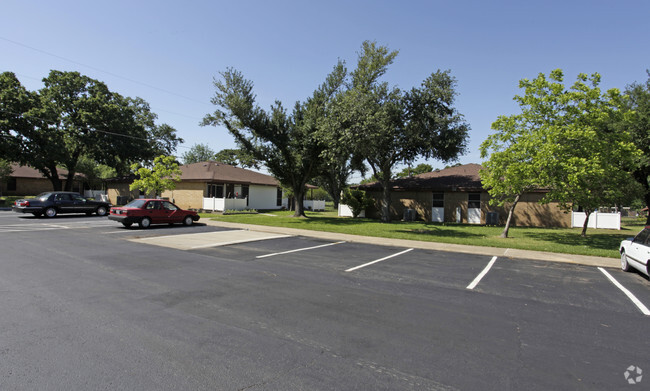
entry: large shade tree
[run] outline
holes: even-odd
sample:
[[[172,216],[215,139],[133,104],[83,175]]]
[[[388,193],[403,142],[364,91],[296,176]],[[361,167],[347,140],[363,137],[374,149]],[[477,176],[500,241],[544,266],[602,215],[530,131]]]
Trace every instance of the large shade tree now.
[[[237,70],[229,69],[221,73],[221,78],[214,81],[216,92],[211,102],[217,106],[217,110],[204,118],[203,125],[224,125],[235,138],[240,147],[252,155],[256,161],[261,162],[280,182],[284,186],[292,190],[295,201],[295,216],[305,217],[303,203],[307,182],[314,177],[322,161],[321,154],[325,146],[319,138],[320,130],[324,115],[336,94],[343,86],[345,71],[343,64],[339,63],[327,77],[325,82],[304,102],[296,102],[292,112],[288,112],[278,100],[272,105],[269,111],[264,110],[257,105],[253,91],[253,83],[247,79]]]
[[[167,125],[155,125],[155,115],[150,110],[148,104],[140,98],[132,99],[110,91],[104,83],[75,72],[52,71],[43,79],[44,87],[36,92],[28,92],[20,83],[13,73],[7,72],[0,75],[0,94],[3,98],[0,126],[3,138],[0,148],[12,150],[7,156],[17,162],[34,167],[51,181],[54,189],[59,190],[63,188],[63,181],[59,174],[62,166],[68,172],[64,190],[70,190],[81,158],[88,158],[116,169],[118,173],[125,173],[134,161],[150,161],[161,152],[172,152],[181,140],[176,137],[174,129]]]
[[[390,184],[392,169],[399,163],[411,164],[416,158],[437,159],[446,162],[456,160],[466,149],[469,127],[462,116],[454,106],[456,81],[448,71],[436,71],[423,81],[419,87],[406,91],[393,87],[381,79],[398,53],[373,42],[365,41],[362,46],[356,69],[352,73],[351,87],[347,92],[339,108],[344,127],[347,131],[347,142],[354,146],[353,155],[367,162],[382,187],[381,218],[382,222],[390,222],[390,211],[391,197]]]
[[[564,86],[564,73],[558,69],[547,75],[541,74],[534,80],[523,79],[519,83],[525,94],[515,97],[521,108],[521,114],[500,117],[492,126],[496,132],[481,145],[482,157],[490,156],[481,174],[483,182],[496,202],[511,202],[510,218],[518,200],[522,193],[534,188],[544,188],[548,191],[542,202],[556,202],[567,211],[580,206],[587,214],[581,235],[585,235],[591,213],[599,207],[614,205],[623,198],[630,187],[631,177],[628,170],[639,156],[639,152],[632,142],[628,133],[618,131],[613,124],[627,123],[629,115],[624,110],[624,98],[616,88],[603,92],[599,89],[600,75],[579,74],[575,83],[569,87]],[[507,235],[508,223],[503,234]]]
[[[632,111],[630,121],[620,125],[621,130],[628,132],[637,147],[642,153],[631,169],[635,180],[643,187],[643,197],[645,206],[650,206],[650,70],[648,73],[649,79],[644,83],[634,83],[627,87],[625,92],[629,97],[627,104],[627,108]],[[650,215],[649,213],[645,224],[650,225]]]

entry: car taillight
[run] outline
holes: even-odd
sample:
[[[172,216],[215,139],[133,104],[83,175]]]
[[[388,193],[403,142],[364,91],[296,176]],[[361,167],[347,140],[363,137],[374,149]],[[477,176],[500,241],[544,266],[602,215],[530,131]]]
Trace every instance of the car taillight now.
[[[28,201],[16,201],[16,206],[26,207],[30,205]]]

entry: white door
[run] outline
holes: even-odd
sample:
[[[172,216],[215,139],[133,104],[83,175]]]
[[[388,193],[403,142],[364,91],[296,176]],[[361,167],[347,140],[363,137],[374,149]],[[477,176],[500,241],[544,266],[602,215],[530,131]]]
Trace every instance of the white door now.
[[[481,224],[481,218],[480,199],[481,193],[468,193],[468,224]]]
[[[471,224],[480,224],[481,222],[481,209],[479,208],[468,208],[468,223]]]

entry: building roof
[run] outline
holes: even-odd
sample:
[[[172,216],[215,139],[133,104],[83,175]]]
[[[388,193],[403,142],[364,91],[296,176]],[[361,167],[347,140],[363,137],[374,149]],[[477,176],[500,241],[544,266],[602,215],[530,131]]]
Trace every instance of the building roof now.
[[[273,186],[279,186],[279,182],[272,176],[260,173],[250,170],[213,161],[205,161],[181,166],[179,167],[182,172],[181,181],[210,182],[221,182],[247,184]]]
[[[38,170],[28,166],[23,166],[16,163],[11,163],[12,173],[8,176],[18,178],[46,179],[46,177]],[[62,177],[67,176],[68,172],[67,170],[60,168],[57,171],[59,176]]]
[[[400,191],[410,190],[449,191],[479,191],[483,190],[479,173],[482,166],[478,164],[471,163],[420,174],[416,176],[396,179],[390,182],[391,190]],[[378,190],[382,187],[379,182],[375,182],[357,186],[363,190]]]

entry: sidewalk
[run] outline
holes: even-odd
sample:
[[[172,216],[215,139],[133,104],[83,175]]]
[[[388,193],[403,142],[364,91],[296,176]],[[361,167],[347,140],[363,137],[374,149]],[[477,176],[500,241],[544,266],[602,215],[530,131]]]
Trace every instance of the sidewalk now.
[[[272,233],[311,237],[335,241],[343,241],[388,246],[402,247],[473,254],[480,254],[490,256],[557,262],[576,264],[598,267],[619,268],[620,264],[617,259],[601,257],[555,253],[488,247],[417,241],[413,240],[395,239],[325,232],[279,227],[222,222],[202,218],[201,222],[207,225],[229,228]]]

